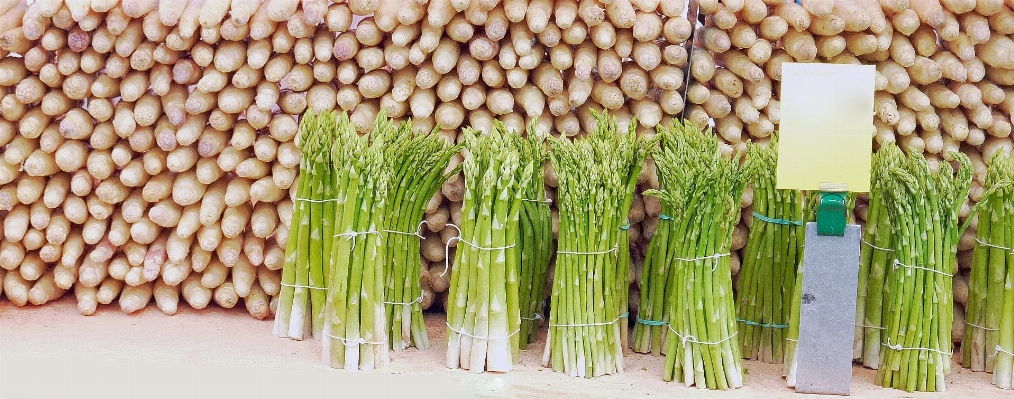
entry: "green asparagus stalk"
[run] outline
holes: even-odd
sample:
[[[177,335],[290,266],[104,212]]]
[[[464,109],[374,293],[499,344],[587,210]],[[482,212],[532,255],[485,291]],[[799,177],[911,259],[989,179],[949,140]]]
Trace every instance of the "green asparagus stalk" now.
[[[524,189],[534,172],[535,165],[522,162],[520,152],[522,139],[518,132],[508,132],[501,126],[492,133],[481,135],[471,129],[465,129],[463,144],[467,154],[462,165],[465,178],[465,193],[462,209],[463,217],[455,257],[455,271],[451,277],[447,314],[448,349],[446,363],[449,368],[464,368],[476,373],[487,371],[509,372],[517,362],[520,345],[518,336],[521,326],[518,279],[520,258],[519,227]]]
[[[324,324],[324,310],[328,272],[326,235],[334,229],[328,216],[334,210],[336,176],[331,167],[331,143],[334,139],[333,116],[315,114],[309,111],[301,121],[298,140],[302,153],[296,200],[283,269],[283,277],[279,309],[275,317],[274,333],[279,336],[300,340],[310,333],[316,339],[320,339]]]
[[[324,363],[334,368],[343,368],[350,371],[375,369],[389,363],[386,315],[384,301],[384,284],[390,258],[386,252],[388,209],[388,184],[394,171],[384,152],[398,135],[398,130],[382,111],[377,117],[374,129],[369,135],[359,136],[347,115],[343,114],[335,120],[336,139],[331,146],[333,166],[339,175],[335,213],[331,216],[336,223],[333,237],[325,237],[332,247],[330,254],[330,282],[327,294],[322,355]]]
[[[647,152],[647,140],[636,137],[634,121],[627,132],[618,131],[617,120],[605,113],[594,113],[596,128],[573,141],[567,138],[551,139],[550,159],[559,180],[557,203],[560,214],[558,247],[549,318],[549,333],[543,358],[543,365],[571,376],[589,378],[623,371],[624,336],[629,278],[629,260],[621,260],[621,247],[628,243],[619,237],[627,232],[619,228],[625,224],[635,184]]]
[[[738,283],[737,312],[740,344],[745,358],[770,363],[781,363],[784,355],[783,349],[791,311],[792,289],[795,285],[797,266],[802,260],[796,244],[805,234],[805,227],[800,221],[802,214],[802,196],[798,190],[780,190],[775,187],[775,170],[777,154],[777,144],[773,141],[768,146],[751,146],[748,161],[757,173],[754,179],[754,223],[749,235]]]
[[[460,171],[460,167],[446,170],[451,158],[461,147],[448,144],[438,136],[437,130],[413,137],[411,121],[399,124],[385,151],[386,158],[396,166],[389,185],[388,202],[390,206],[388,213],[389,228],[385,244],[388,252],[390,269],[385,277],[385,303],[391,349],[398,352],[413,345],[422,351],[430,346],[422,313],[422,291],[418,261],[422,236],[421,231],[424,212],[430,199],[446,180]]]
[[[986,176],[984,187],[986,191],[974,210],[979,219],[970,278],[969,295],[966,311],[966,322],[962,345],[962,365],[974,371],[994,372],[994,381],[998,386],[1004,384],[1009,388],[1009,383],[999,382],[1004,378],[996,375],[996,368],[1002,365],[1006,368],[1008,360],[1002,351],[997,351],[998,345],[1002,348],[1004,318],[1009,315],[1003,313],[1008,282],[1007,277],[1014,262],[1011,253],[1014,246],[1014,237],[1011,233],[1014,210],[1012,181],[1014,183],[1014,160],[1002,152],[998,152],[991,160]]]
[[[891,278],[883,345],[877,377],[877,385],[910,391],[943,391],[945,387],[944,377],[950,372],[953,300],[951,278],[956,269],[956,248],[961,229],[958,224],[958,212],[968,192],[972,175],[971,164],[967,156],[957,152],[948,154],[960,164],[956,175],[950,163],[941,163],[938,171],[932,171],[920,153],[910,153],[902,166],[877,171],[886,182],[885,202],[896,239],[894,269]]]
[[[729,254],[731,250],[732,233],[740,214],[740,198],[752,174],[749,164],[741,166],[739,155],[731,157],[723,156],[716,137],[708,131],[702,132],[696,125],[675,123],[671,127],[658,129],[662,148],[651,154],[666,185],[663,190],[649,190],[644,194],[657,196],[672,209],[676,235],[670,235],[669,251],[675,254],[669,265],[669,280],[667,284],[668,320],[667,348],[663,379],[710,389],[734,389],[742,386],[744,375],[738,341]]]
[[[537,121],[533,121],[528,127],[527,139],[521,141],[520,155],[522,164],[533,166],[533,176],[523,188],[523,198],[519,215],[519,232],[518,237],[520,270],[519,295],[521,326],[518,339],[520,349],[526,349],[528,345],[536,341],[539,323],[543,318],[544,291],[553,244],[552,229],[552,219],[550,205],[546,195],[543,168],[548,160],[548,151],[544,136],[536,132]],[[506,129],[501,123],[495,121],[495,128],[499,130]]]
[[[978,209],[977,244],[973,250],[973,261],[970,275],[968,303],[965,310],[966,314],[966,329],[962,344],[962,363],[964,368],[969,368],[973,371],[985,371],[986,353],[985,341],[987,333],[985,322],[985,305],[987,301],[988,283],[988,276],[991,262],[996,263],[1005,263],[1006,258],[1005,251],[1001,247],[994,255],[993,248],[984,244],[995,245],[999,247],[1004,245],[1003,234],[1005,220],[999,218],[998,210],[1003,211],[1002,207],[997,205],[992,196],[984,196]]]
[[[992,349],[993,356],[996,360],[993,375],[993,383],[997,386],[1004,389],[1014,389],[1014,268],[1008,268],[1005,282],[998,341],[996,347]]]
[[[667,284],[671,271],[672,259],[675,253],[670,246],[676,243],[669,237],[682,237],[686,235],[685,225],[673,223],[670,216],[674,212],[668,203],[662,202],[662,214],[667,216],[660,221],[650,242],[643,266],[640,288],[640,300],[634,332],[633,351],[641,353],[650,353],[656,356],[660,356],[665,348],[664,344],[668,330],[668,305],[672,303],[667,300]],[[659,175],[660,188],[665,189],[668,185],[665,180],[665,176]]]
[[[880,355],[885,322],[885,313],[890,285],[886,284],[892,275],[894,254],[891,224],[885,204],[885,191],[887,182],[883,180],[885,173],[874,173],[872,177],[867,218],[860,257],[860,272],[858,280],[857,309],[854,345],[854,359],[867,367],[875,369],[879,367]],[[884,171],[894,167],[899,167],[904,161],[904,153],[896,146],[884,146],[874,156],[872,163],[873,170]]]

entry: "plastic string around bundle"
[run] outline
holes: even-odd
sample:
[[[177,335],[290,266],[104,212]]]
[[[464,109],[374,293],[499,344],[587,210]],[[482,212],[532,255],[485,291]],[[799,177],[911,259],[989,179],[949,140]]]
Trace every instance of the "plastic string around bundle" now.
[[[448,223],[444,226],[449,226],[454,228],[459,232],[456,236],[449,238],[445,246],[445,267],[443,271],[440,275],[441,277],[445,275],[449,269],[450,263],[450,245],[452,241],[460,242],[470,246],[478,250],[490,251],[499,250],[504,250],[512,248],[517,244],[511,244],[506,246],[496,247],[483,247],[465,240],[461,238],[461,231],[459,227],[452,223]]]
[[[802,226],[803,222],[801,221],[789,220],[777,218],[771,218],[761,214],[755,211],[752,214],[755,218],[765,222],[780,225],[787,225]]]
[[[611,321],[605,322],[590,323],[580,324],[559,324],[549,323],[549,327],[575,327],[598,326],[602,326],[614,324],[620,320],[629,316],[629,311],[618,316]]]

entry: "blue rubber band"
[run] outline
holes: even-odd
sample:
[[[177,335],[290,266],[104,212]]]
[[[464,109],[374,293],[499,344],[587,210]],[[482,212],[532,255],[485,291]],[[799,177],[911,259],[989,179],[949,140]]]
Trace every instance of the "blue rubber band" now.
[[[749,325],[754,326],[758,326],[768,328],[784,329],[789,327],[789,324],[770,324],[758,323],[753,321],[745,320],[737,318],[737,321]]]
[[[785,219],[770,218],[760,214],[755,211],[753,214],[754,217],[763,221],[770,223],[782,225],[789,225],[802,226],[802,221],[783,220]]]
[[[639,317],[636,319],[637,323],[652,326],[661,326],[669,324],[668,322],[660,321],[648,320],[642,319]]]
[[[663,213],[664,214],[660,214],[660,220],[667,220],[669,221],[674,220],[673,218]]]
[[[628,219],[625,225],[619,227],[619,229],[624,230],[629,230],[631,226],[629,219]]]

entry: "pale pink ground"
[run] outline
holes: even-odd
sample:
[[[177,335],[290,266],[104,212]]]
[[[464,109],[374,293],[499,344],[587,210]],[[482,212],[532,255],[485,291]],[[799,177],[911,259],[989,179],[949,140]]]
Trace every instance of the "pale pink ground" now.
[[[366,374],[335,371],[320,364],[320,343],[276,338],[271,333],[272,321],[257,321],[240,308],[224,309],[213,307],[198,312],[181,304],[179,314],[166,317],[153,305],[133,315],[124,315],[117,306],[104,306],[92,317],[79,316],[74,299],[69,295],[47,306],[18,308],[0,299],[0,398],[123,398],[240,397],[246,398],[373,397],[395,397],[411,399],[427,397],[449,397],[463,389],[473,389],[483,398],[638,398],[647,397],[764,398],[803,397],[786,388],[780,374],[781,366],[747,361],[746,387],[733,391],[713,392],[661,381],[662,358],[630,353],[625,359],[626,373],[592,379],[570,378],[540,367],[543,340],[522,353],[520,364],[514,372],[474,374],[444,367],[445,333],[443,313],[426,315],[432,346],[428,351],[409,350],[393,354],[390,367]],[[1011,392],[992,387],[989,374],[967,372],[956,365],[947,381],[947,393],[907,393],[874,386],[875,371],[854,367],[852,397],[864,398],[1013,398]]]

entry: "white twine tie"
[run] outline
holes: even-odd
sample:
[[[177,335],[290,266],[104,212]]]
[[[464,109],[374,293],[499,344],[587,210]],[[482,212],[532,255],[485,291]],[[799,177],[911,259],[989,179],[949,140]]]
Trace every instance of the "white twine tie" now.
[[[946,352],[936,349],[932,348],[910,347],[904,347],[900,344],[891,344],[890,338],[882,345],[894,350],[922,350],[929,351],[941,354],[946,356],[950,356],[953,354],[950,352]]]
[[[697,262],[698,261],[712,259],[716,261],[711,269],[712,273],[716,270],[718,266],[717,260],[721,258],[726,256],[730,256],[730,253],[721,253],[717,254],[695,258],[681,258],[677,257],[673,259],[689,263]]]
[[[895,270],[899,266],[912,269],[918,269],[932,272],[937,273],[943,275],[947,277],[953,277],[953,275],[937,270],[920,266],[911,265],[907,265],[901,262],[895,258],[894,263]]]
[[[470,246],[478,250],[492,251],[497,250],[504,250],[512,248],[516,245],[515,244],[499,247],[483,247],[467,241],[461,238],[461,229],[456,225],[452,223],[447,223],[446,226],[452,227],[458,231],[457,236],[449,238],[445,246],[445,267],[443,271],[440,275],[441,278],[446,274],[450,266],[450,245],[452,241],[460,242]]]
[[[677,335],[680,339],[684,348],[686,348],[688,343],[692,343],[702,345],[718,345],[723,343],[735,337],[739,333],[736,332],[725,338],[719,341],[711,342],[700,341],[694,336],[690,334],[684,335],[676,331],[670,324],[668,327],[670,331]]]

